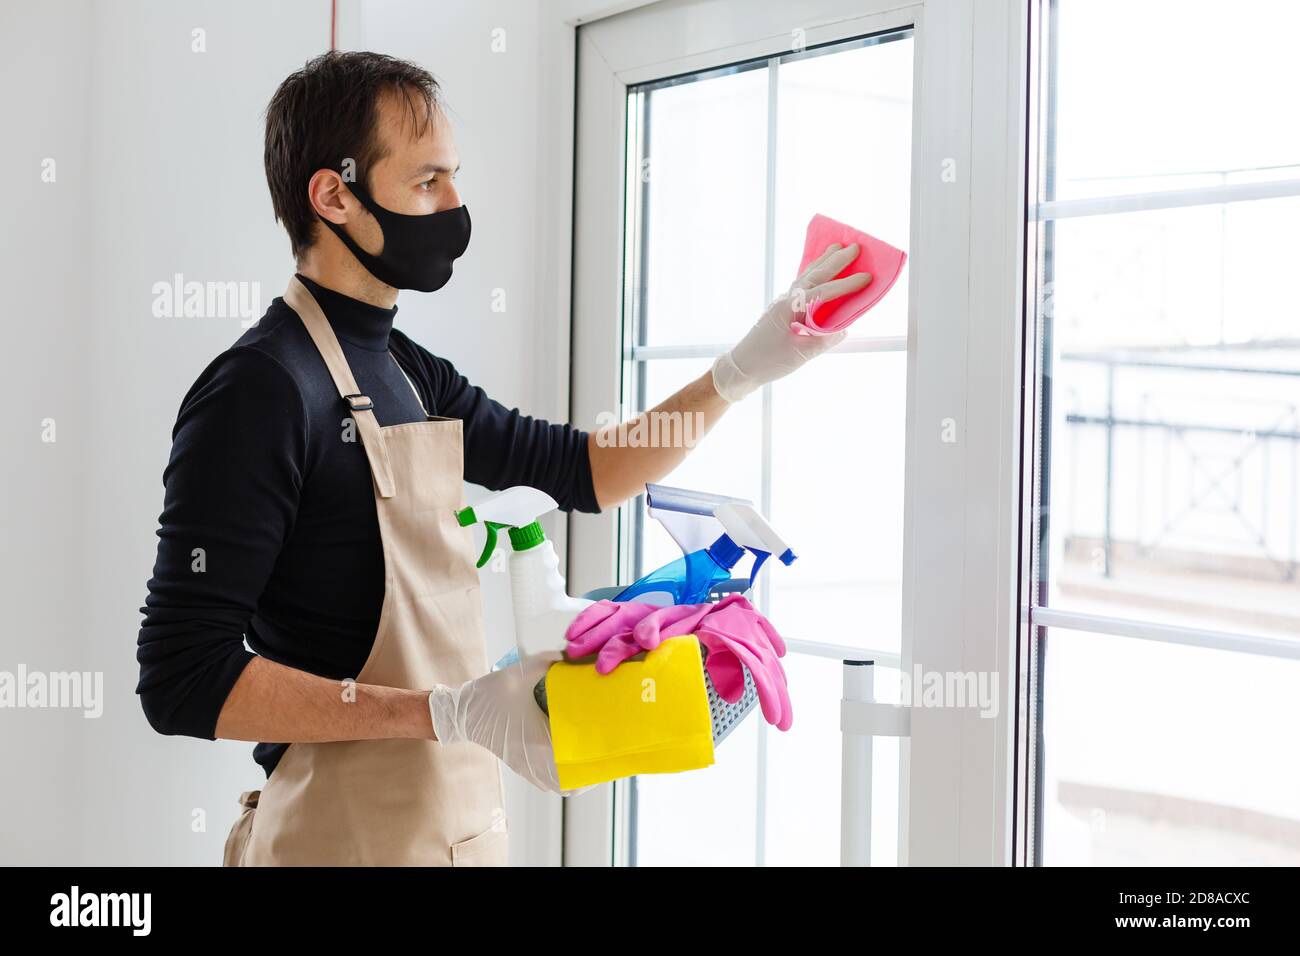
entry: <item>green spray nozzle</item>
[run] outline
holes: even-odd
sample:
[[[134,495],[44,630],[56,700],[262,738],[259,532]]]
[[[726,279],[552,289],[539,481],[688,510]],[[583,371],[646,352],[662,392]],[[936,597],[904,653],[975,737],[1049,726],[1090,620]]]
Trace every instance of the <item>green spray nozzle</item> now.
[[[487,536],[484,548],[476,564],[481,569],[495,552],[500,529],[507,529],[514,551],[525,551],[546,539],[543,530],[537,519],[542,515],[558,507],[558,503],[545,492],[526,486],[516,486],[494,494],[475,505],[462,508],[455,513],[460,526],[465,527],[482,522]]]
[[[491,557],[496,548],[499,529],[511,527],[503,522],[483,521],[487,536],[484,548],[476,563],[476,568],[482,568]],[[458,523],[463,527],[467,527],[479,521],[473,507],[466,507],[456,512]]]

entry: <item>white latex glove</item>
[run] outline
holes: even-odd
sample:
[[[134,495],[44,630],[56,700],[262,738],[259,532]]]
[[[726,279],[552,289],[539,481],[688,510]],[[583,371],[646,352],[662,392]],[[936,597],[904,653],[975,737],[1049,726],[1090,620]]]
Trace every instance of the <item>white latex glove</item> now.
[[[466,682],[456,689],[440,684],[430,694],[429,705],[435,735],[444,746],[468,741],[485,748],[518,774],[542,790],[571,795],[576,791],[562,791],[559,786],[548,717],[540,708],[534,696],[534,688],[552,663],[563,658],[560,652],[523,658],[503,668]]]
[[[811,303],[828,301],[864,288],[873,278],[867,273],[855,273],[839,279],[833,278],[858,256],[859,246],[855,243],[846,248],[834,243],[794,281],[787,292],[774,301],[755,325],[736,346],[715,361],[712,371],[713,381],[718,394],[728,402],[736,402],[758,388],[796,370],[810,359],[837,345],[847,334],[843,331],[830,335],[803,335],[791,330],[791,324],[806,312]]]

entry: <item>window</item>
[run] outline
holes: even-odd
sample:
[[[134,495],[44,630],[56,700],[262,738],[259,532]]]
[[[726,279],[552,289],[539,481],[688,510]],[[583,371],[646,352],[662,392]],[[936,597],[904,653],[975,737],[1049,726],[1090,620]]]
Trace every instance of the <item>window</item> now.
[[[795,546],[799,562],[772,570],[756,597],[792,645],[786,661],[795,709],[794,729],[780,735],[754,719],[723,743],[710,770],[597,788],[564,804],[565,863],[837,863],[870,858],[873,862],[997,864],[1011,860],[1021,662],[1017,657],[1022,374],[1025,114],[1028,14],[1023,0],[804,0],[796,7],[745,0],[661,0],[578,28],[571,419],[584,423],[629,416],[705,371],[794,276],[807,222],[816,211],[848,221],[908,250],[908,273],[834,354],[736,407],[668,483],[750,497]],[[675,556],[675,548],[638,503],[615,512],[568,519],[568,581],[575,593],[626,580]],[[886,706],[900,700],[921,667],[926,676],[991,678],[992,707],[857,708],[853,699],[868,691]],[[873,658],[872,677],[842,661]]]
[[[1289,39],[1300,26],[1300,10],[1259,1],[1234,5],[1231,18],[1267,28],[1226,32],[1223,6],[1214,3],[1052,0],[1041,5],[1036,141],[1040,158],[1030,224],[1037,386],[1032,584],[1041,742],[1036,759],[1037,831],[1030,858],[1046,864],[1300,863],[1300,787],[1290,730],[1300,717],[1293,689],[1300,669],[1300,584],[1296,574],[1300,533],[1300,308],[1290,290],[1293,265],[1300,256],[1300,126],[1290,121],[1300,73]]]
[[[812,643],[900,652],[907,297],[902,281],[836,353],[731,410],[714,433],[665,482],[750,499],[795,546],[799,561],[767,570],[755,600],[784,630],[792,645],[786,668],[800,706],[790,732],[770,735],[760,719],[751,719],[719,748],[719,764],[708,774],[643,777],[629,783],[633,802],[630,863],[833,864],[839,860],[840,659],[807,652]],[[806,223],[818,211],[857,225],[904,246],[910,231],[912,33],[904,29],[628,88],[629,170],[625,288],[625,417],[632,416],[708,370],[715,356],[741,337],[796,275]],[[681,553],[639,504],[631,513],[628,581]],[[897,747],[877,747],[877,789],[892,794],[897,786]],[[894,858],[894,826],[878,805],[883,820],[879,859]],[[701,804],[732,808],[723,816],[690,812]],[[834,150],[815,131],[833,131]],[[872,529],[865,548],[860,528]]]

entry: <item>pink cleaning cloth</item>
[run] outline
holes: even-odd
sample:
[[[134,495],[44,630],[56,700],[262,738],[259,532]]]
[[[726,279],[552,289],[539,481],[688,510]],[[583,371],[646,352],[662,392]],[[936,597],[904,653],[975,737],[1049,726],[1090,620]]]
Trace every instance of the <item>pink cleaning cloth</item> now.
[[[815,214],[807,228],[804,251],[798,273],[799,275],[834,242],[846,247],[855,242],[860,246],[859,256],[834,278],[864,271],[872,276],[871,282],[859,292],[811,305],[801,322],[794,323],[794,329],[802,334],[815,335],[831,334],[846,328],[883,298],[898,278],[907,257],[906,253],[868,234],[823,215]]]

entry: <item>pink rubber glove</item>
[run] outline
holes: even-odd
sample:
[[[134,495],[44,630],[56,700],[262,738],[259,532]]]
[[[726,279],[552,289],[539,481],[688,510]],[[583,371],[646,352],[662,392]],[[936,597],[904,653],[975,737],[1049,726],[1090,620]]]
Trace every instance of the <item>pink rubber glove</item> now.
[[[698,624],[708,615],[715,611],[718,605],[706,603],[695,605],[678,605],[657,607],[637,621],[631,630],[620,633],[610,638],[602,647],[597,657],[596,668],[598,673],[607,674],[614,670],[618,665],[644,651],[651,651],[667,638],[695,633]]]
[[[608,674],[624,661],[643,651],[652,650],[665,637],[692,633],[694,625],[702,616],[714,608],[712,604],[663,606],[637,602],[615,602],[604,600],[585,608],[566,629],[566,654],[571,660],[597,653],[596,670],[602,674]],[[634,629],[639,628],[636,633],[643,635],[641,644],[634,638]],[[661,629],[670,627],[673,631],[660,634]]]
[[[702,646],[708,650],[705,666],[719,695],[729,703],[736,703],[743,694],[745,668],[752,675],[764,718],[779,730],[789,730],[793,717],[786,676],[779,659],[787,653],[784,642],[774,627],[741,595],[731,595],[721,603],[697,625],[695,632]]]
[[[636,623],[654,611],[659,609],[658,605],[636,602],[617,602],[602,600],[581,611],[566,629],[565,638],[567,643],[566,654],[575,659],[599,652],[610,639],[629,632]]]

